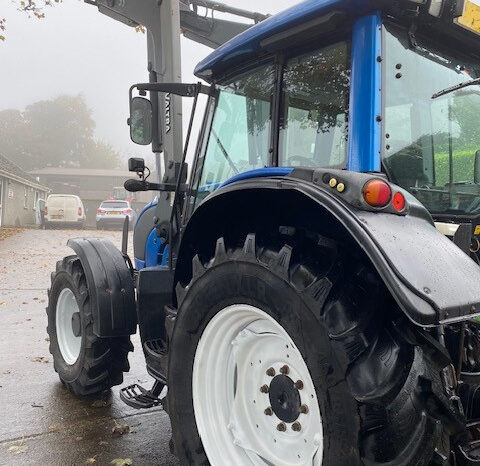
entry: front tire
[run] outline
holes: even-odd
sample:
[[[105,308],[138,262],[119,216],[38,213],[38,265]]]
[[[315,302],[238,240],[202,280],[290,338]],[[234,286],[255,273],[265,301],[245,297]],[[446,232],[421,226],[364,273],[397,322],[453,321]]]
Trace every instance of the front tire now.
[[[52,280],[47,310],[48,322],[47,332],[50,339],[50,349],[54,362],[54,368],[63,384],[74,394],[82,396],[99,393],[123,382],[123,372],[129,372],[128,352],[133,350],[129,337],[103,338],[97,337],[93,332],[92,304],[90,297],[83,268],[77,256],[70,256],[57,263],[56,272],[52,274]]]
[[[257,245],[255,235],[249,235],[243,246],[226,250],[224,240],[218,240],[214,258],[202,261],[197,255],[192,263],[193,277],[187,287],[177,289],[179,308],[170,346],[168,406],[172,425],[175,452],[183,464],[221,465],[230,464],[352,465],[365,464],[426,465],[433,460],[440,464],[449,456],[447,433],[451,426],[443,413],[449,402],[441,391],[440,373],[443,367],[432,355],[435,351],[423,340],[423,347],[403,334],[393,316],[400,317],[378,277],[366,266],[350,257],[347,261],[333,249],[306,246],[304,241],[281,247]]]

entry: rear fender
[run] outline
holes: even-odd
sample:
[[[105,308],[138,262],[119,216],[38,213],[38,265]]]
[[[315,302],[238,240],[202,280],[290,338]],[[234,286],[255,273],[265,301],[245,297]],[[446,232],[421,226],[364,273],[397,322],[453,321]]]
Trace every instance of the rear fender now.
[[[135,333],[137,324],[136,308],[133,278],[121,252],[108,240],[96,238],[77,238],[68,240],[68,246],[72,248],[79,258],[85,273],[91,302],[93,319],[93,332],[100,337],[110,337],[127,336]]]
[[[349,236],[366,254],[403,312],[415,323],[422,326],[431,326],[469,319],[480,314],[480,267],[453,243],[436,229],[429,213],[418,200],[402,189],[394,186],[397,191],[401,191],[407,200],[408,209],[400,215],[385,211],[365,210],[365,205],[358,209],[352,199],[352,191],[347,188],[355,183],[361,187],[373,175],[335,170],[296,170],[287,177],[252,179],[234,183],[219,189],[202,203],[189,221],[179,252],[179,258],[183,258],[183,252],[192,248],[188,243],[194,235],[205,234],[203,217],[224,219],[228,216],[228,209],[235,205],[248,211],[252,206],[234,202],[234,198],[247,199],[246,193],[255,191],[255,200],[260,200],[262,195],[278,190],[296,193],[296,205],[292,207],[300,212],[308,200],[313,201],[318,208],[314,216],[330,216],[347,231]],[[344,197],[325,183],[325,172],[335,176],[347,186]],[[270,211],[263,214],[268,217]]]

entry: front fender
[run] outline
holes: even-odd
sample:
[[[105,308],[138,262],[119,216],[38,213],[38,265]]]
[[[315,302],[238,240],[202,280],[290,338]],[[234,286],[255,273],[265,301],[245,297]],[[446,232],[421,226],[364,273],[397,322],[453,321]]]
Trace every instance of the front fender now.
[[[121,252],[108,240],[97,238],[77,238],[68,240],[67,245],[72,248],[79,258],[85,272],[92,310],[93,320],[93,333],[100,337],[109,337],[128,336],[136,332],[137,319],[134,286],[133,279]]]
[[[295,170],[287,177],[253,179],[237,182],[219,189],[207,198],[196,211],[188,224],[195,223],[195,218],[201,217],[207,209],[214,209],[219,201],[242,191],[253,190],[288,190],[295,191],[312,200],[323,210],[328,211],[348,232],[352,239],[364,250],[400,307],[411,320],[420,326],[429,326],[469,319],[480,314],[480,267],[454,244],[436,229],[429,213],[412,195],[398,188],[406,197],[409,207],[405,215],[396,215],[392,213],[363,210],[342,199],[321,181],[324,170]],[[330,170],[351,182],[359,178],[361,186],[372,175]]]

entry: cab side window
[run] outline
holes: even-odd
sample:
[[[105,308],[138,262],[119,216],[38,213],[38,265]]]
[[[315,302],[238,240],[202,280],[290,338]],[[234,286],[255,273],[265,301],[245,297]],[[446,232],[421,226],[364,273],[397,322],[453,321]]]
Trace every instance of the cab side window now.
[[[346,164],[347,132],[350,85],[350,47],[348,42],[340,42],[317,51],[293,58],[286,63],[283,78],[283,100],[280,127],[279,166],[326,167],[334,167],[344,168]]]

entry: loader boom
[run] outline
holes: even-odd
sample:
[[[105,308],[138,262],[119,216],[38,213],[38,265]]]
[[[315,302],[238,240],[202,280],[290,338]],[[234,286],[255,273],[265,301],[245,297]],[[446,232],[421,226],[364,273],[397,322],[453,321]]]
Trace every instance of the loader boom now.
[[[252,24],[237,22],[214,17],[214,12],[218,11],[252,20],[256,23],[266,18],[267,16],[228,6],[218,2],[191,0],[164,0],[160,2],[152,0],[85,0],[86,3],[96,6],[100,12],[131,27],[143,26],[147,32],[148,60],[149,82],[167,83],[181,82],[181,52],[180,37],[181,31],[187,38],[213,48],[217,47],[249,28]],[[152,151],[156,154],[157,174],[163,173],[163,182],[174,183],[179,172],[179,165],[182,159],[182,105],[180,96],[151,92],[151,99],[153,107],[153,134]],[[203,7],[205,14],[200,14],[198,7]],[[163,152],[164,169],[162,171],[161,156]]]

